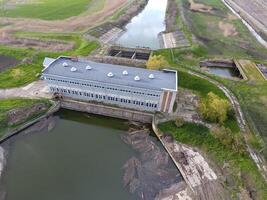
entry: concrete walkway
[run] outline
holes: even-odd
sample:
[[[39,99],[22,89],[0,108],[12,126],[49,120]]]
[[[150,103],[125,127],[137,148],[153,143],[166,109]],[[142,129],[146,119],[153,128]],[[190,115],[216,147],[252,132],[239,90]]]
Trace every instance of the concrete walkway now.
[[[6,89],[0,89],[0,99],[17,98],[49,98],[53,97],[48,92],[48,88],[43,80],[39,80],[22,87]]]

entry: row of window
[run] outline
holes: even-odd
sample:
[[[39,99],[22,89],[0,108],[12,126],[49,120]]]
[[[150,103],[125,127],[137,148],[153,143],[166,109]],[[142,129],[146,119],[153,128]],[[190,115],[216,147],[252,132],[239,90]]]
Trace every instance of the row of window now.
[[[85,86],[99,88],[111,90],[116,91],[126,92],[131,93],[145,95],[158,97],[161,96],[157,94],[147,93],[142,92],[134,91],[123,89],[108,87],[101,86],[92,84],[80,83],[77,82],[64,80],[51,78],[47,78],[47,80],[49,80],[61,82],[68,83],[72,84]]]
[[[89,97],[90,98],[94,98],[102,100],[102,99],[105,100],[119,102],[124,103],[137,105],[141,106],[145,106],[153,108],[157,108],[157,104],[153,103],[145,102],[136,100],[132,100],[128,99],[115,97],[103,95],[91,93],[83,92],[72,90],[66,89],[62,89],[51,87],[50,88],[52,92],[59,92],[63,93],[76,95]]]

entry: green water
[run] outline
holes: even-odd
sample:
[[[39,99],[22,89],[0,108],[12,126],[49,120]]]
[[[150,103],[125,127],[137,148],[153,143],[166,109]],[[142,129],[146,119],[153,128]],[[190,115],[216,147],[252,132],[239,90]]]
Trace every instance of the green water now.
[[[110,200],[129,200],[136,199],[124,187],[122,181],[123,172],[122,167],[127,160],[136,154],[135,152],[120,139],[120,134],[124,134],[128,127],[125,121],[102,117],[98,117],[76,112],[62,110],[54,116],[55,126],[49,132],[46,128],[40,131],[36,131],[26,134],[22,133],[13,138],[4,147],[8,152],[8,162],[2,178],[1,191],[6,194],[5,200]]]

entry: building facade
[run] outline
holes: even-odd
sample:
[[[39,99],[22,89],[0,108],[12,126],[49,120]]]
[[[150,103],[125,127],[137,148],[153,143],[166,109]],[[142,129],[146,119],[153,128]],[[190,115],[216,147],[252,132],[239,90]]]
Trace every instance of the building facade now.
[[[171,112],[176,98],[177,90],[177,72],[172,70],[164,70],[160,71],[154,70],[150,70],[139,68],[93,62],[91,61],[79,60],[67,57],[60,57],[56,59],[46,58],[43,63],[44,67],[42,75],[43,79],[47,82],[50,92],[60,94],[64,97],[85,101],[99,102],[102,103],[136,110],[152,112],[158,111],[165,112]]]

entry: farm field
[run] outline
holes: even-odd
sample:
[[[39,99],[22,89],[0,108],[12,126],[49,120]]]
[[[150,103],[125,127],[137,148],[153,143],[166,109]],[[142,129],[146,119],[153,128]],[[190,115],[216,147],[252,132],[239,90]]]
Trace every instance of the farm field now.
[[[60,41],[69,42],[74,42],[74,48],[70,50],[66,51],[60,51],[56,52],[50,51],[51,52],[43,51],[37,51],[33,49],[13,48],[8,47],[0,46],[0,54],[7,55],[12,55],[19,60],[25,59],[30,61],[28,62],[23,62],[16,66],[2,72],[0,74],[1,89],[21,86],[29,83],[38,79],[42,69],[42,62],[45,57],[57,57],[61,55],[72,56],[86,56],[90,54],[94,50],[99,47],[99,43],[96,41],[87,41],[77,34],[53,34],[31,33],[21,33],[17,35],[26,37],[30,37],[34,38],[35,37],[44,40],[48,40],[55,39]]]
[[[1,9],[2,11],[0,16],[13,17],[37,18],[41,19],[50,20],[59,20],[78,15],[85,11],[92,6],[98,5],[91,0],[56,0],[58,1],[52,0],[33,0],[35,1],[25,0],[18,4],[14,1],[11,0],[7,1],[2,0],[3,5]],[[102,2],[105,0],[101,0],[97,2]]]
[[[53,4],[54,0],[43,0],[53,7],[48,11],[45,6],[41,6],[38,4],[38,9],[30,8],[36,6],[35,4],[27,4],[16,7],[3,10],[3,5],[1,8],[1,22],[0,31],[1,33],[10,34],[10,33],[18,30],[23,31],[50,32],[68,32],[79,31],[87,29],[91,26],[95,26],[96,24],[101,22],[107,18],[113,15],[116,11],[125,6],[128,0],[80,0],[76,1],[66,0],[60,0],[61,4],[57,3]],[[34,11],[40,9],[37,13]],[[64,9],[61,8],[63,4]],[[26,10],[24,13],[24,9]],[[60,8],[56,7],[59,6]]]

